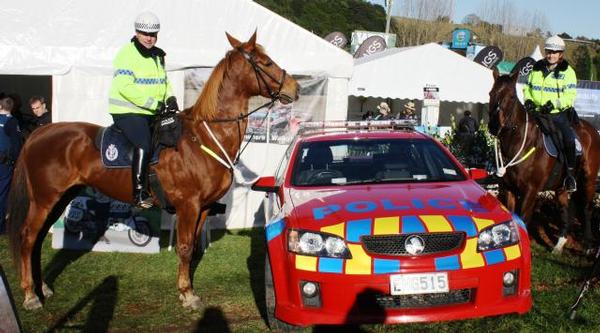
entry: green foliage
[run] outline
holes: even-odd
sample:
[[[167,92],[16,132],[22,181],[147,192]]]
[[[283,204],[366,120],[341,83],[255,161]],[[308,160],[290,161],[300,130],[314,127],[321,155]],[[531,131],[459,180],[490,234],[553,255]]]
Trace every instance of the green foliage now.
[[[573,56],[573,60],[576,65],[575,65],[574,69],[576,73],[578,79],[583,80],[589,80],[591,72],[592,60],[588,48],[583,45],[579,45],[575,50]]]
[[[487,168],[489,161],[494,161],[494,152],[493,139],[488,130],[487,125],[481,122],[479,127],[473,137],[464,138],[460,136],[456,129],[456,122],[453,114],[451,117],[451,130],[445,133],[445,134],[440,140],[465,167],[474,167]]]
[[[334,31],[342,31],[349,39],[353,30],[383,31],[385,28],[385,10],[379,5],[375,5],[362,0],[341,0],[337,1],[317,0],[257,0],[256,2],[269,9],[322,37]]]

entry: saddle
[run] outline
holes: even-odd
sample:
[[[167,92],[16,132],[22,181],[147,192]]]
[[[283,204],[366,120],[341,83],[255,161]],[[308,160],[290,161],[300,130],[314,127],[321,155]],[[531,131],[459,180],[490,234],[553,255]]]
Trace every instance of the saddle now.
[[[558,154],[558,150],[551,137],[549,134],[544,133],[543,135],[543,139],[544,147],[547,153],[551,156],[555,158],[557,158]],[[575,140],[576,156],[581,156],[582,154],[582,146],[578,136],[575,134],[576,136]]]

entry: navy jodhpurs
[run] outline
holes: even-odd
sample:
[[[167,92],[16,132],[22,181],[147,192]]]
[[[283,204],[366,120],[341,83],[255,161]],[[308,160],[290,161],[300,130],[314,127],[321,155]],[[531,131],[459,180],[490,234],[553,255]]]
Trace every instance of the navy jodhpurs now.
[[[135,114],[112,114],[115,125],[121,130],[122,130],[125,136],[135,148],[140,148],[149,153],[151,151],[152,137],[152,124],[154,117]]]

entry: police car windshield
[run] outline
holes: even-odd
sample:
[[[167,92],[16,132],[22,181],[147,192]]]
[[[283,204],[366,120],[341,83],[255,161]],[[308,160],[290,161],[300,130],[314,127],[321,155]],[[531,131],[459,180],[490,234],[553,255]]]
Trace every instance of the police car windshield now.
[[[442,149],[431,140],[415,139],[364,139],[360,140],[350,140],[325,142],[305,142],[300,146],[293,165],[292,182],[293,186],[304,186],[345,185],[375,183],[412,183],[458,181],[466,179],[460,169]]]

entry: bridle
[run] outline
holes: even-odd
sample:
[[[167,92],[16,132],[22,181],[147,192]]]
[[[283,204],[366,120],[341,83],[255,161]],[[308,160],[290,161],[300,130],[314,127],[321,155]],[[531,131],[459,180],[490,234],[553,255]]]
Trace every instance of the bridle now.
[[[529,123],[528,118],[529,118],[529,114],[527,110],[525,110],[525,116],[524,131],[523,140],[519,149],[517,152],[509,162],[505,164],[502,155],[501,149],[498,148],[498,143],[500,135],[503,129],[509,128],[513,131],[517,129],[517,126],[510,123],[506,124],[502,124],[495,136],[494,142],[494,146],[496,167],[496,175],[499,177],[503,177],[508,167],[514,166],[522,162],[526,159],[535,151],[535,147],[530,148],[523,156],[519,158],[519,157],[523,151],[527,139]],[[501,105],[503,104],[505,97],[496,105],[495,113],[499,114],[502,110]],[[510,111],[514,113],[514,110]]]

